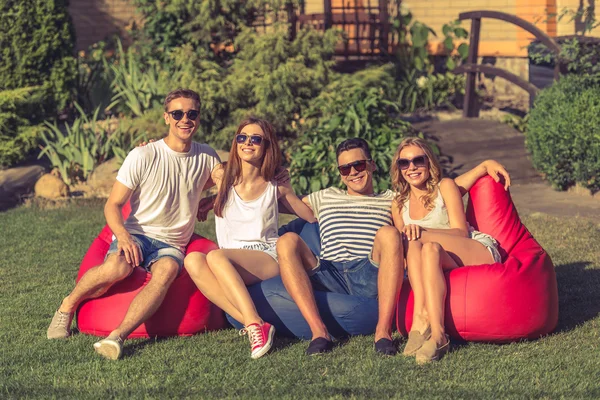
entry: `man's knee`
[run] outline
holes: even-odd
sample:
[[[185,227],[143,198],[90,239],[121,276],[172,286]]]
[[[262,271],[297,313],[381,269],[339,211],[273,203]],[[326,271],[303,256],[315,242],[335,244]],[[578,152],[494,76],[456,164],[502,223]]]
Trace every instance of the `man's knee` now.
[[[171,257],[162,257],[153,264],[151,268],[152,278],[151,276],[151,281],[157,281],[164,284],[170,284],[177,276],[179,272],[180,268],[179,264],[176,260]]]
[[[375,241],[379,243],[380,246],[385,247],[393,247],[397,249],[400,249],[402,245],[402,236],[398,229],[393,226],[386,225],[380,228],[377,232],[375,237]]]
[[[295,253],[300,246],[303,241],[301,237],[296,233],[292,232],[288,232],[281,236],[278,240],[276,244],[277,252],[279,256],[288,254],[291,252]]]
[[[106,278],[111,281],[115,282],[124,279],[130,275],[133,271],[133,267],[126,261],[124,257],[116,254],[110,254],[106,260],[103,264],[99,266],[99,269]]]

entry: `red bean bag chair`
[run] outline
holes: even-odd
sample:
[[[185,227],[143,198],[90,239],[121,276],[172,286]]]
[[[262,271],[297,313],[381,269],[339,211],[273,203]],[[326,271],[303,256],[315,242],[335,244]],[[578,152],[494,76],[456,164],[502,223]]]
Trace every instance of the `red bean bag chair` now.
[[[446,330],[451,337],[470,341],[507,342],[522,339],[534,339],[552,332],[556,326],[558,318],[558,293],[554,266],[549,256],[521,222],[509,193],[504,190],[503,186],[488,176],[478,180],[471,190],[466,219],[475,229],[493,236],[499,243],[504,262],[459,268],[446,273],[447,289],[445,323]],[[397,308],[397,329],[406,335],[412,325],[413,298],[409,283],[405,282]]]
[[[226,325],[224,313],[214,305],[198,290],[184,268],[170,287],[162,304],[152,316],[129,335],[129,338],[174,336],[187,336],[205,331],[219,329]],[[77,324],[80,332],[99,336],[106,336],[119,325],[123,319],[132,300],[150,280],[151,275],[141,268],[135,268],[134,272],[127,278],[111,287],[103,296],[83,302],[77,310]],[[87,270],[102,263],[112,240],[112,233],[107,224],[88,250],[81,264],[77,278],[77,282]],[[194,234],[188,245],[186,253],[193,251],[208,252],[219,247],[214,242]],[[128,203],[123,210],[124,218],[131,212]]]

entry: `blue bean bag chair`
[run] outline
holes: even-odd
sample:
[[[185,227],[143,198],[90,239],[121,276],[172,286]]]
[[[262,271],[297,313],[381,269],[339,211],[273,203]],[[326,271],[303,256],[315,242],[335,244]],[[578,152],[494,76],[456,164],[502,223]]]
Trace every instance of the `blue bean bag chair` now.
[[[337,338],[358,335],[368,335],[374,333],[378,317],[378,304],[376,298],[367,298],[323,291],[315,288],[314,293],[319,312],[331,335]],[[278,335],[306,339],[311,339],[312,335],[308,325],[294,302],[283,285],[281,278],[278,276],[249,287],[249,292],[262,319],[275,326]],[[307,244],[313,253],[318,255],[320,251],[318,224],[309,224],[302,220],[297,219],[282,227],[278,233],[282,235],[287,232],[297,232]],[[228,315],[228,319],[238,330],[243,327],[240,323]]]

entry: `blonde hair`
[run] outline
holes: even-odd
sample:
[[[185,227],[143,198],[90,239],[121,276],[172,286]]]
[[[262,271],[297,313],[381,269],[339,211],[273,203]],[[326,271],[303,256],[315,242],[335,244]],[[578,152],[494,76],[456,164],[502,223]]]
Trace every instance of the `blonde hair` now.
[[[435,199],[437,191],[437,187],[442,178],[442,169],[438,161],[431,148],[424,139],[416,137],[408,137],[403,140],[396,151],[393,159],[390,173],[391,173],[392,186],[397,194],[395,200],[400,208],[404,205],[410,194],[410,184],[404,178],[398,165],[398,161],[401,152],[405,147],[412,146],[416,146],[422,149],[425,153],[428,159],[429,177],[426,182],[427,193],[418,198],[429,211],[434,207],[433,203]]]

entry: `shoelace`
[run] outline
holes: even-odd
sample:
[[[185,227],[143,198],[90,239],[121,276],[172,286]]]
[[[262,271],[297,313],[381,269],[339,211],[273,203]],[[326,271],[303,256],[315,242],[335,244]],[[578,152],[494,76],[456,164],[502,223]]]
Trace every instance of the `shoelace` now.
[[[263,345],[263,342],[260,327],[256,324],[252,324],[244,328],[239,331],[239,335],[242,336],[248,334],[249,339],[252,348]]]
[[[57,326],[62,327],[66,327],[70,314],[68,313],[59,312],[59,319],[56,323]]]

